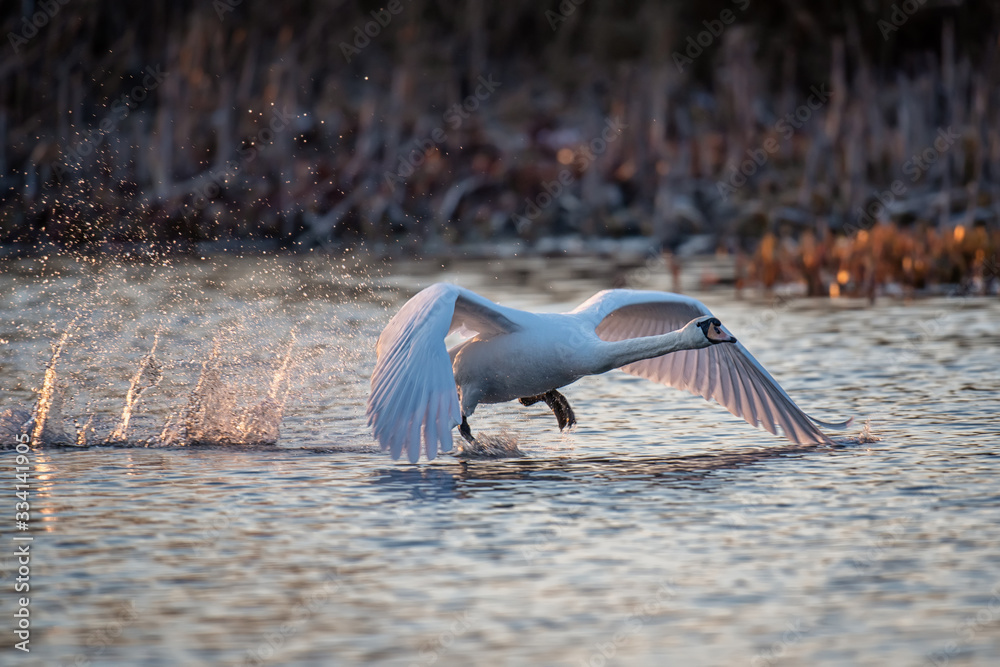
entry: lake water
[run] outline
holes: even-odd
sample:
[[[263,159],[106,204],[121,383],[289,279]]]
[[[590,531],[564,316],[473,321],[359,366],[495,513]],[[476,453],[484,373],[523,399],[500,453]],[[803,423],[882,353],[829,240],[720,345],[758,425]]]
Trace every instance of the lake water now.
[[[575,431],[561,435],[545,406],[480,406],[472,429],[516,444],[526,456],[499,460],[464,460],[448,455],[415,465],[392,461],[373,447],[362,417],[377,334],[406,297],[432,281],[451,280],[511,306],[564,311],[611,283],[616,273],[597,260],[465,263],[442,271],[406,264],[370,273],[325,257],[308,257],[180,259],[153,266],[36,258],[4,261],[0,272],[3,405],[9,426],[45,392],[49,423],[30,452],[30,531],[13,531],[15,453],[3,451],[8,518],[3,533],[3,664],[184,665],[288,664],[293,665],[996,665],[1000,660],[1000,426],[1000,304],[997,299],[954,297],[902,302],[736,300],[729,288],[694,294],[705,301],[806,411],[820,419],[857,418],[833,448],[799,448],[749,426],[715,404],[617,372],[582,380],[564,390],[580,421]],[[30,654],[12,649],[16,536],[31,535]],[[635,287],[666,288],[668,279],[635,270],[625,276]],[[263,444],[280,425],[277,445]],[[184,424],[202,435],[183,439]]]

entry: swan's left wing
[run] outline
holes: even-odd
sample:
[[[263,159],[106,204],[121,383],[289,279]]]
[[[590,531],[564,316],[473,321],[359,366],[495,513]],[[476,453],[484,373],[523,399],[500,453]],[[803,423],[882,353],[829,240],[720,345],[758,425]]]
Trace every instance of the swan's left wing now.
[[[451,361],[444,340],[449,333],[459,329],[484,335],[517,331],[521,327],[515,322],[521,311],[502,307],[470,291],[454,285],[438,283],[423,290],[408,301],[390,321],[381,334],[376,345],[377,361],[371,380],[371,390],[367,404],[368,423],[383,450],[388,449],[395,460],[406,450],[410,462],[419,460],[422,439],[428,460],[434,459],[439,449],[446,452],[452,449],[452,429],[461,422],[461,413]]]
[[[788,439],[799,444],[832,442],[816,425],[835,429],[847,427],[851,420],[841,423],[828,423],[813,419],[803,412],[743,345],[738,342],[718,344],[702,349],[681,351],[633,363],[622,368],[625,372],[666,385],[686,390],[718,403],[755,427],[761,426],[775,435],[779,426]],[[712,314],[704,304],[692,298],[669,293],[626,290],[610,290],[597,295],[576,310],[589,312],[596,322],[596,332],[601,339],[611,341],[662,334],[679,329],[695,318]]]

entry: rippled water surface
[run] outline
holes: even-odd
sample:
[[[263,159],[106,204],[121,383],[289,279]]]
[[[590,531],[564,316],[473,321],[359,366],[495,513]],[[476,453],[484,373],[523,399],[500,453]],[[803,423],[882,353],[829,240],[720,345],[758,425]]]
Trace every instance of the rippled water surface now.
[[[403,266],[372,273],[346,268],[327,258],[215,259],[121,266],[7,259],[0,275],[3,403],[0,409],[31,410],[48,366],[54,371],[51,434],[61,430],[65,446],[32,449],[31,654],[12,651],[12,488],[3,539],[4,664],[198,665],[234,664],[543,665],[996,665],[1000,659],[1000,507],[997,411],[1000,392],[1000,304],[995,300],[956,297],[901,303],[735,301],[730,289],[698,294],[807,411],[821,419],[857,418],[835,448],[794,448],[703,400],[617,372],[582,380],[564,390],[580,421],[574,433],[561,434],[544,406],[481,406],[472,422],[474,430],[516,442],[526,457],[501,460],[462,460],[449,456],[415,465],[393,462],[372,448],[362,411],[378,333],[401,302],[419,287],[441,279],[455,281],[511,306],[568,310],[613,279],[587,274],[585,262],[510,267],[482,262],[435,273]],[[199,407],[246,421],[281,406],[278,445],[164,445],[163,435]],[[129,385],[155,340],[158,380],[137,397],[124,443],[103,445],[120,421]],[[14,454],[0,453],[11,488]],[[875,438],[858,438],[868,415]],[[63,350],[53,363],[53,347],[65,334]]]

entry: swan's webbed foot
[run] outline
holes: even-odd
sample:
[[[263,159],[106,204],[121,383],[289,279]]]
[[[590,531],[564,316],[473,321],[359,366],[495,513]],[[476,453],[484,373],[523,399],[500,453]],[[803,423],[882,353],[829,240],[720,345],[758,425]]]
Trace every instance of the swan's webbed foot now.
[[[471,444],[475,444],[476,443],[475,439],[472,434],[470,426],[465,415],[463,415],[461,424],[459,427],[459,431],[462,436],[465,440]]]
[[[577,423],[574,412],[564,395],[555,390],[545,393],[546,403],[553,411],[557,419],[560,431],[573,426]]]
[[[519,399],[522,405],[529,406],[541,401],[545,402],[553,412],[557,420],[560,431],[577,423],[574,413],[566,398],[559,392],[555,390],[551,390],[543,394],[527,397],[523,397]]]

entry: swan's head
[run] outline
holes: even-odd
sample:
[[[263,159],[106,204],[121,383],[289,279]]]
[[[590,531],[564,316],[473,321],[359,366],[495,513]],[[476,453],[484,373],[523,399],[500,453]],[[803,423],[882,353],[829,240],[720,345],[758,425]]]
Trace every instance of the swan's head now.
[[[695,330],[694,333],[695,338],[698,342],[698,347],[707,347],[711,345],[722,343],[736,343],[737,339],[725,330],[722,326],[720,320],[714,317],[706,317],[696,319],[689,324],[688,328],[693,326]]]

